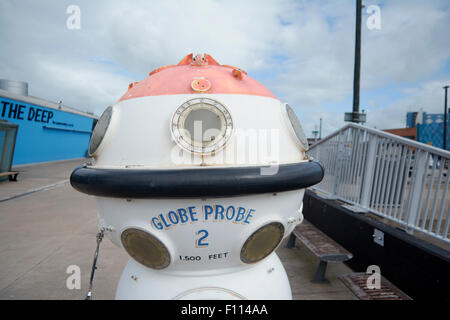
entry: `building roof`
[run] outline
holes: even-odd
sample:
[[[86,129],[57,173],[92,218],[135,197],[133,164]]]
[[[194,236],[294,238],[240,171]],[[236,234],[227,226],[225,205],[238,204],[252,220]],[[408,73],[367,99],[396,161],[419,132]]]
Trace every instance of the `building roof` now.
[[[415,140],[417,140],[417,127],[413,127],[411,128],[407,128],[389,129],[383,130],[383,131],[403,137],[408,138]]]
[[[4,90],[0,89],[0,97],[21,101],[27,103],[52,109],[79,115],[95,119],[98,119],[98,116],[69,107],[62,104],[58,104],[54,102],[31,96],[26,96],[14,93]]]

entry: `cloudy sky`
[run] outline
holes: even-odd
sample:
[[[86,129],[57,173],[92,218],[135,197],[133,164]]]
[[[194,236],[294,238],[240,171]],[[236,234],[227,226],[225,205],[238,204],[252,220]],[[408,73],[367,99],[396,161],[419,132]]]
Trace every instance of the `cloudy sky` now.
[[[62,100],[65,105],[100,114],[106,106],[116,101],[126,90],[129,83],[147,77],[148,73],[159,66],[175,64],[189,52],[209,53],[220,63],[238,66],[271,89],[279,98],[294,107],[302,122],[308,137],[323,117],[323,135],[328,134],[344,125],[344,112],[352,110],[355,0],[248,0],[130,1],[0,0],[0,78],[29,82],[29,94],[53,101]],[[450,82],[450,0],[366,0],[363,15],[363,28],[361,90],[361,106],[368,114],[368,125],[382,129],[405,127],[406,111],[416,111],[421,108],[430,113],[442,112],[444,100],[442,87]],[[69,5],[78,5],[81,11],[81,29],[73,30],[67,28]],[[381,9],[381,29],[369,29],[366,22],[373,14],[366,11],[371,4]]]

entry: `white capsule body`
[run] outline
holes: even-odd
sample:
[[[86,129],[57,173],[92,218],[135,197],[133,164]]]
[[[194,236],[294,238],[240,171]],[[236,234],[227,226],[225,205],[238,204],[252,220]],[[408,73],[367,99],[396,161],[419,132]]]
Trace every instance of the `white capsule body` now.
[[[290,191],[227,197],[197,198],[145,199],[97,197],[98,215],[100,226],[115,244],[122,246],[121,233],[130,228],[142,230],[152,235],[164,244],[170,254],[170,264],[162,270],[153,270],[133,260],[129,262],[123,273],[117,289],[117,299],[291,299],[291,291],[284,268],[274,252],[255,264],[244,263],[241,258],[242,247],[248,238],[258,229],[275,221],[283,226],[283,238],[287,237],[296,225],[302,221],[302,203],[304,189]],[[276,174],[279,165],[306,162],[305,155],[286,114],[285,105],[278,100],[262,96],[228,94],[188,95],[179,94],[144,97],[121,101],[114,105],[111,121],[104,137],[94,156],[92,167],[101,169],[140,170],[182,170],[197,168],[263,167],[260,173],[266,175]],[[224,145],[212,154],[204,155],[188,152],[176,142],[171,127],[175,111],[187,101],[203,98],[216,101],[225,107],[232,119],[232,128],[230,136]]]

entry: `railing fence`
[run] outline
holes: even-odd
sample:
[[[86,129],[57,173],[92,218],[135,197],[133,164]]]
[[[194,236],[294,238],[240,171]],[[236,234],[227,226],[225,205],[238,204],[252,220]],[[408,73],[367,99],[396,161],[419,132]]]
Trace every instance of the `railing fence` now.
[[[450,152],[377,130],[354,124],[349,124],[311,147],[308,153],[314,159],[323,163],[325,170],[325,176],[322,182],[313,188],[399,224],[410,232],[417,230],[428,234],[446,242],[450,242],[449,235],[450,214],[449,209],[450,202],[448,169],[450,160]]]

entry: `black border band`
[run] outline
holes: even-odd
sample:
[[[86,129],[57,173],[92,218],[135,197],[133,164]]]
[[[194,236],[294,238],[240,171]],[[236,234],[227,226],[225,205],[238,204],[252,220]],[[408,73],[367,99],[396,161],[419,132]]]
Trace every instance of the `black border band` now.
[[[189,169],[155,170],[120,169],[104,169],[89,167],[85,165],[77,168],[72,172],[70,179],[71,185],[80,192],[95,196],[134,199],[167,198],[193,198],[230,197],[256,194],[273,193],[307,188],[320,182],[324,175],[324,168],[317,162],[303,162],[301,163],[279,165],[277,173],[272,175],[261,175],[261,169],[266,167],[199,168]]]

